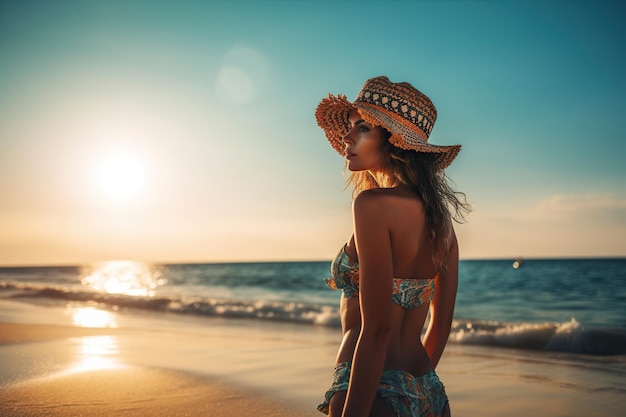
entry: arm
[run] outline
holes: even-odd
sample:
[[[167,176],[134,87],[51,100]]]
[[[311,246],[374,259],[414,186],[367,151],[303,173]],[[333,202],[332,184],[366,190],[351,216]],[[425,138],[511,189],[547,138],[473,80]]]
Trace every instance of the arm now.
[[[442,355],[450,333],[458,284],[458,271],[459,251],[456,236],[452,229],[451,236],[451,244],[447,258],[447,270],[441,272],[435,279],[434,297],[430,307],[430,322],[424,338],[424,346],[434,367],[436,367]]]
[[[359,257],[360,277],[360,288],[359,295],[361,314],[361,330],[354,354],[350,381],[343,413],[343,417],[368,416],[372,407],[384,365],[390,333],[390,316],[391,310],[393,266],[392,262],[391,243],[389,229],[385,220],[384,205],[378,194],[363,192],[355,200],[353,206],[355,241]]]

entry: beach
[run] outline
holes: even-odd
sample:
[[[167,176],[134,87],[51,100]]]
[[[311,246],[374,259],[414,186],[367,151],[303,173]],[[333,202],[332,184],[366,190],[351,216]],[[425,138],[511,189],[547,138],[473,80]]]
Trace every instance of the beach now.
[[[339,337],[337,329],[286,323],[167,314],[161,315],[138,311],[107,311],[91,306],[32,303],[27,301],[1,300],[0,305],[0,359],[3,365],[0,380],[0,416],[83,416],[87,415],[176,416],[216,415],[229,416],[317,416],[316,406],[328,385]],[[438,370],[449,395],[453,413],[457,416],[588,416],[593,415],[620,416],[626,404],[624,397],[624,364],[600,357],[578,361],[574,355],[521,352],[511,349],[461,345],[450,343]]]

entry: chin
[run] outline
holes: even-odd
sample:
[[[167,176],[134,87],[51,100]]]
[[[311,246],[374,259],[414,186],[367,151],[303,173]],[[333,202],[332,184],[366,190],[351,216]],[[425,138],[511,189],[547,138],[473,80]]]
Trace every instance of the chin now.
[[[352,172],[356,172],[363,171],[365,168],[361,165],[363,164],[359,164],[354,161],[348,161],[347,165],[347,169]]]

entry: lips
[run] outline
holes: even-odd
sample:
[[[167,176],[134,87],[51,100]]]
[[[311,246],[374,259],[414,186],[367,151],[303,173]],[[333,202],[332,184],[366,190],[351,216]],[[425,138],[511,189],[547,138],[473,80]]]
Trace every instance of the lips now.
[[[351,159],[357,156],[357,155],[347,150],[346,151],[345,153],[346,159]]]

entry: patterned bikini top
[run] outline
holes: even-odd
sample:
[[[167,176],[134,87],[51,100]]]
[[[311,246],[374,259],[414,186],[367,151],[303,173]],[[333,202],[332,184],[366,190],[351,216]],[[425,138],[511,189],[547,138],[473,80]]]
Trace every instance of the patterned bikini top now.
[[[325,279],[327,286],[336,290],[342,290],[344,298],[358,297],[359,287],[359,266],[357,261],[353,259],[345,252],[345,244],[340,250],[338,254],[331,264],[331,278]],[[412,309],[431,302],[434,294],[434,279],[415,279],[393,278],[393,294],[392,298],[393,302],[406,309]]]

